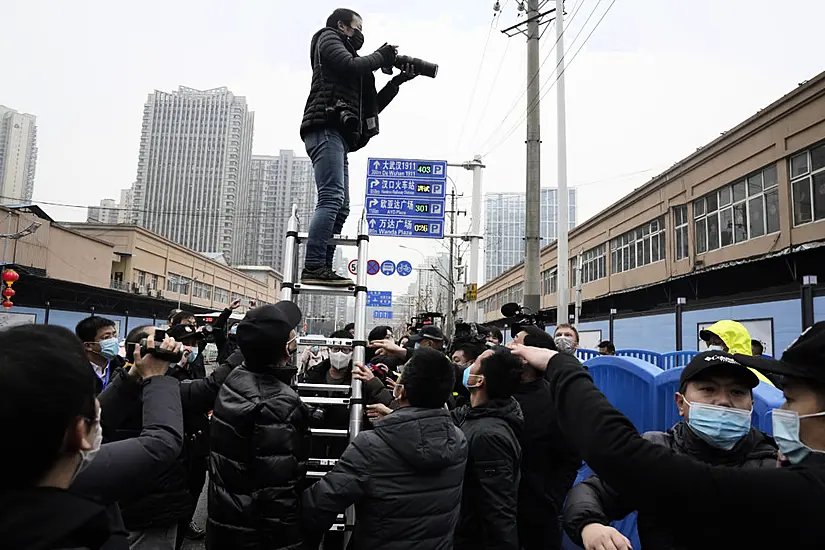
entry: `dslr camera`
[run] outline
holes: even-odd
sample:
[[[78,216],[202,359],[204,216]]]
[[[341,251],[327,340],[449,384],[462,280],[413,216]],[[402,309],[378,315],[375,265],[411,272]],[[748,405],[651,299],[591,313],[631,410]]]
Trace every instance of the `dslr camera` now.
[[[426,76],[430,78],[436,78],[438,70],[438,65],[421,59],[403,55],[397,55],[393,65],[395,68],[402,69],[407,65],[411,65],[414,69],[416,74]],[[383,67],[382,70],[385,74],[392,74],[392,67]]]

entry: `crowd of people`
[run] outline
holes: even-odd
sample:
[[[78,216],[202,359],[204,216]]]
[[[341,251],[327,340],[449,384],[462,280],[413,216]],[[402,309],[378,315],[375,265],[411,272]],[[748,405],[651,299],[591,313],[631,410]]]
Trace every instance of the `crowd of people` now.
[[[309,365],[295,355],[302,313],[291,301],[254,308],[234,327],[225,326],[233,307],[227,308],[209,332],[198,326],[192,313],[173,312],[168,329],[138,326],[127,335],[122,357],[115,323],[97,315],[79,322],[74,333],[55,326],[27,325],[0,330],[0,414],[16,431],[3,458],[0,523],[2,548],[179,549],[184,538],[203,536],[190,522],[208,471],[207,549],[335,548],[349,540],[350,548],[560,549],[563,533],[588,550],[630,548],[630,541],[609,524],[637,509],[640,536],[645,548],[819,548],[825,532],[818,509],[825,487],[825,322],[812,326],[777,360],[753,356],[741,332],[732,337],[729,321],[709,327],[701,336],[712,346],[683,369],[674,401],[683,420],[666,432],[641,433],[605,399],[575,356],[579,336],[574,326],[560,324],[552,335],[537,327],[522,326],[505,347],[494,330],[484,342],[450,344],[439,327],[430,325],[400,337],[389,327],[376,327],[369,336],[365,363],[353,362],[351,326],[336,332],[322,359]],[[365,429],[354,438],[317,438],[310,429],[316,427],[347,430],[348,408],[306,404],[294,384],[350,385],[354,379],[364,384]],[[752,427],[753,390],[763,377],[784,390],[787,402],[773,413],[773,438]],[[202,361],[206,335],[217,333],[224,360],[208,374]],[[327,458],[332,467],[318,480],[306,477],[309,458]],[[582,459],[597,473],[573,487]],[[354,506],[354,530],[330,531],[333,524],[352,524],[342,518]],[[741,528],[768,509],[772,518],[755,529]]]

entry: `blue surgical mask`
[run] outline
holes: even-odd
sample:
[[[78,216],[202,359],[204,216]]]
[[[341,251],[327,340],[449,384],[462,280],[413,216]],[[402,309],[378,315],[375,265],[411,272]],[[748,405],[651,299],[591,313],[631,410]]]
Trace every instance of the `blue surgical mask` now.
[[[469,366],[464,369],[462,382],[465,387],[469,390],[472,390],[478,387],[477,385],[473,386],[469,385],[469,378],[471,374],[471,367]]]
[[[745,410],[699,403],[691,403],[684,399],[690,408],[687,424],[697,435],[712,446],[726,451],[730,450],[744,437],[748,434],[751,428],[751,422],[752,410]]]
[[[190,351],[187,357],[187,362],[191,363],[195,361],[197,358],[199,354],[199,350],[198,346],[193,346],[190,350]]]
[[[773,436],[782,454],[789,460],[791,464],[798,464],[803,460],[812,452],[822,452],[813,450],[802,442],[799,435],[800,419],[812,417],[825,416],[825,411],[813,414],[799,416],[797,412],[781,409],[772,409],[772,418]]]
[[[421,343],[420,342],[416,342],[414,346],[414,349],[420,349],[421,345]]]
[[[110,360],[116,357],[119,353],[119,343],[117,338],[109,338],[99,342],[101,349],[100,354],[104,359]]]

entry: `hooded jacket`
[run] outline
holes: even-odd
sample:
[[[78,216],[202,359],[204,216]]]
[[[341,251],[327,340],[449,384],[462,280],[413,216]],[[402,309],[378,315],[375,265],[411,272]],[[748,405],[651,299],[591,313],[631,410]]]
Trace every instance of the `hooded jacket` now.
[[[463,481],[468,449],[464,434],[453,423],[447,410],[404,407],[376,422],[374,430],[360,433],[343,454],[332,471],[303,493],[302,523],[309,531],[324,532],[349,505],[355,504],[357,519],[354,536],[354,547],[358,549],[407,550],[452,550],[453,536],[459,517]]]
[[[700,338],[706,341],[709,339],[711,334],[718,336],[725,344],[728,353],[732,354],[752,355],[751,336],[745,327],[741,323],[730,320],[722,320],[715,323],[707,328],[700,331]],[[767,377],[751,367],[750,369],[760,381],[770,385],[774,385],[772,381]]]
[[[39,487],[21,490],[5,491],[0,496],[0,546],[11,549],[40,550],[128,550],[127,534],[121,525],[115,524],[105,506],[92,499],[75,494],[67,490],[49,487]]]
[[[730,451],[724,451],[713,447],[696,435],[685,422],[680,422],[666,432],[648,432],[643,435],[645,439],[670,449],[679,454],[690,456],[705,463],[740,468],[775,468],[777,463],[777,446],[770,437],[754,428]],[[582,545],[581,532],[586,525],[593,523],[609,525],[611,520],[619,520],[633,511],[633,507],[623,501],[622,496],[596,476],[592,476],[577,485],[570,491],[564,510],[564,529],[575,543]],[[646,550],[675,550],[683,547],[668,529],[662,529],[656,509],[640,510],[637,522],[640,539]],[[673,513],[668,510],[664,513]]]
[[[631,505],[640,511],[655,509],[665,503],[678,503],[678,513],[662,514],[659,518],[662,531],[678,534],[683,548],[701,550],[714,547],[804,549],[821,550],[825,534],[825,514],[821,505],[825,500],[825,454],[812,453],[798,464],[782,468],[734,468],[710,465],[643,439],[630,421],[610,404],[575,357],[558,354],[548,362],[546,376],[549,381],[563,431],[588,464],[601,478],[629,500]],[[769,518],[756,524],[754,519]]]
[[[520,477],[521,447],[519,443],[523,425],[522,410],[514,397],[507,400],[492,400],[484,405],[472,408],[467,405],[452,412],[455,421],[467,437],[469,450],[462,500],[460,521],[456,533],[455,549],[519,550],[517,526],[518,492]]]
[[[274,368],[255,368],[245,365],[233,370],[221,388],[213,412],[211,428],[211,456],[208,499],[207,548],[217,550],[230,548],[234,550],[261,549],[300,549],[304,542],[299,529],[299,496],[296,487],[306,474],[306,447],[308,432],[308,410],[297,394],[282,378],[286,378]]]
[[[399,90],[397,77],[389,82],[380,92],[376,92],[373,72],[381,68],[385,63],[382,53],[377,52],[361,57],[357,53],[352,47],[347,37],[336,29],[326,27],[313,34],[310,50],[310,60],[313,71],[310,91],[306,104],[300,132],[303,139],[310,131],[328,129],[340,130],[336,120],[337,112],[331,120],[328,110],[335,110],[337,102],[346,106],[347,110],[360,119],[362,128],[366,118],[377,115],[394,99]],[[362,132],[357,136],[344,136],[348,144],[350,152],[356,151],[365,145],[368,140]]]

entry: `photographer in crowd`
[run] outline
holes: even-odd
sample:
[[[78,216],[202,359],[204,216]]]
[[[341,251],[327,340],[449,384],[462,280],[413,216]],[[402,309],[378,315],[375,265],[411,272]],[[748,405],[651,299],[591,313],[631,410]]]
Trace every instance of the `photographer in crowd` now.
[[[124,550],[129,547],[116,502],[127,497],[168,467],[180,451],[183,431],[178,381],[162,375],[168,364],[150,354],[143,357],[135,353],[135,366],[141,380],[144,408],[139,432],[129,440],[103,444],[101,421],[105,417],[95,395],[95,375],[89,368],[84,346],[70,331],[57,326],[23,325],[0,331],[0,419],[8,426],[26,426],[16,432],[14,446],[0,455],[0,538],[3,548],[78,548]],[[160,346],[161,350],[175,352],[181,346],[168,337]],[[153,350],[155,341],[146,345]]]
[[[397,57],[396,47],[385,44],[372,54],[361,57],[358,52],[364,44],[363,23],[361,16],[352,10],[340,8],[334,11],[328,18],[325,26],[311,38],[310,60],[313,71],[311,85],[300,130],[308,155],[312,161],[318,195],[317,206],[309,227],[305,265],[301,277],[302,283],[339,286],[353,285],[350,279],[337,275],[332,268],[335,246],[328,244],[332,235],[340,233],[349,214],[349,175],[347,155],[362,148],[379,131],[378,116],[398,93],[400,85],[417,76],[409,65],[380,90],[376,91],[374,72],[382,68],[392,67]]]

